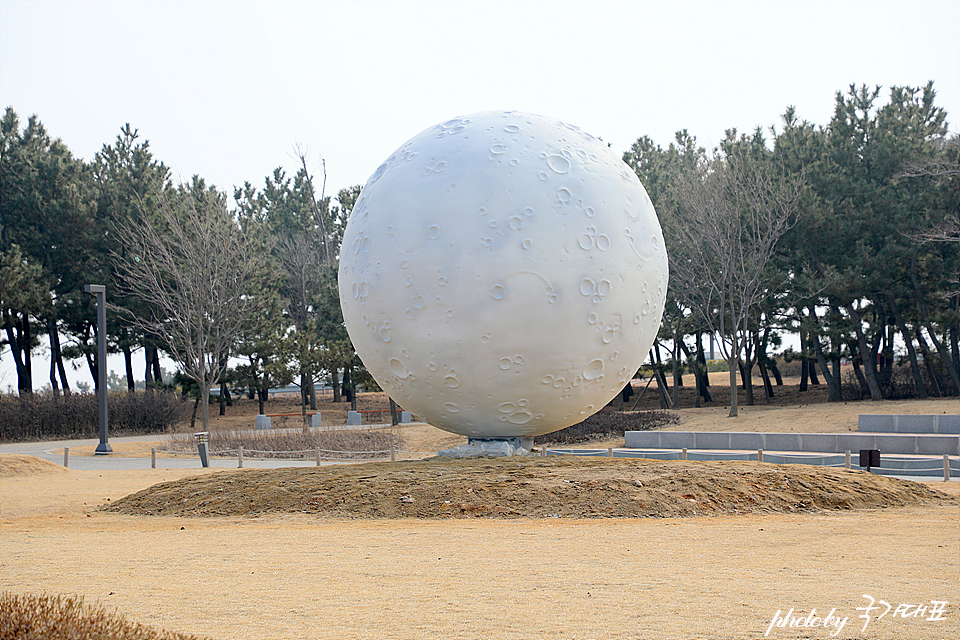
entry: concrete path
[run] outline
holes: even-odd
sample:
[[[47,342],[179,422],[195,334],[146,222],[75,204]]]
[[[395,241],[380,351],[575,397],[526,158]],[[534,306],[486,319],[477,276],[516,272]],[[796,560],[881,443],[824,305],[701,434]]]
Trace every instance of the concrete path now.
[[[141,452],[100,455],[69,455],[68,468],[76,470],[126,470],[151,468],[151,460],[149,450],[145,455]],[[30,455],[62,465],[65,460],[62,450],[66,447],[72,449],[87,446],[97,446],[100,438],[86,439],[55,441],[48,441],[0,445],[0,453],[6,453]],[[257,468],[316,467],[316,460],[289,460],[275,459],[259,460],[244,458],[243,467]],[[157,468],[171,469],[198,468],[202,466],[198,454],[193,457],[184,457],[170,458],[158,456],[156,460]],[[154,442],[163,437],[156,435],[141,436],[112,437],[108,440],[111,445],[140,442]],[[236,468],[238,464],[236,458],[210,458],[210,468]],[[322,461],[320,465],[343,464],[343,462]]]

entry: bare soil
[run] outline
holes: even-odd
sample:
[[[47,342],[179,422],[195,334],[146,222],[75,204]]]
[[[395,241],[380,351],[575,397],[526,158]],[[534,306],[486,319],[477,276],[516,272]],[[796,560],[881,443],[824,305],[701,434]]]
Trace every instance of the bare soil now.
[[[868,473],[803,465],[773,465],[751,462],[664,461],[622,458],[577,458],[552,456],[545,458],[456,459],[442,458],[392,463],[371,463],[336,467],[239,470],[161,483],[103,507],[108,511],[130,515],[194,516],[248,516],[281,513],[313,514],[339,518],[518,518],[674,517],[747,513],[806,512],[830,509],[880,508],[933,503],[960,504],[956,500],[918,483],[888,478]]]

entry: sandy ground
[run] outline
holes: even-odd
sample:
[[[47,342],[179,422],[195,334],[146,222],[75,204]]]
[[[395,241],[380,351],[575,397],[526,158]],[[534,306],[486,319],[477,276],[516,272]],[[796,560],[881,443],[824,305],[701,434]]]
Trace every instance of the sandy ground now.
[[[0,477],[0,590],[81,594],[141,623],[218,638],[491,638],[762,638],[776,612],[823,616],[835,607],[834,615],[849,618],[839,638],[955,638],[960,580],[960,509],[954,504],[787,515],[750,515],[680,518],[457,520],[418,519],[350,520],[301,515],[207,518],[125,516],[100,511],[97,507],[161,481],[216,472],[201,469],[104,472],[55,471]],[[948,601],[940,620],[872,615],[865,632],[858,608],[869,604],[864,594],[898,605]],[[828,638],[832,629],[772,628],[769,638]],[[960,483],[928,483],[957,497]]]
[[[0,473],[0,590],[77,594],[148,625],[225,639],[356,638],[465,639],[578,638],[724,639],[789,638],[953,639],[960,619],[960,506],[941,502],[903,507],[786,514],[751,514],[664,518],[350,519],[288,514],[213,518],[123,515],[101,511],[100,506],[161,482],[220,472],[211,469],[81,472],[49,468]],[[957,412],[954,399],[931,404],[863,403],[742,408],[741,418],[727,419],[725,408],[682,409],[680,429],[837,431],[855,424],[858,413],[906,413]],[[419,426],[422,432],[411,440],[413,449],[456,445],[456,437]],[[769,626],[789,614],[809,620],[809,628]],[[960,483],[929,482],[930,487],[960,497]],[[822,622],[832,610],[831,621],[847,619],[839,634]],[[865,619],[869,596],[880,606]],[[249,417],[226,417],[246,427]],[[882,599],[893,606],[882,619]],[[918,617],[916,606],[929,609]]]

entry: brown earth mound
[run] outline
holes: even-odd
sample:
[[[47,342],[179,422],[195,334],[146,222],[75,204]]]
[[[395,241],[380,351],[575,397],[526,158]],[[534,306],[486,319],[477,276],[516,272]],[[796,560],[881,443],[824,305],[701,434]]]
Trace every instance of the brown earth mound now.
[[[534,518],[665,517],[891,507],[930,502],[958,502],[921,484],[866,473],[800,465],[776,465],[752,462],[662,461],[620,458],[558,458],[442,459],[389,463],[374,463],[332,467],[229,471],[158,484],[105,506],[103,510],[133,515],[221,516],[305,513],[340,518],[406,518],[527,517]]]
[[[12,454],[0,453],[0,477],[9,477],[26,475],[49,474],[63,474],[70,473],[69,469],[57,464],[34,456],[19,454]]]

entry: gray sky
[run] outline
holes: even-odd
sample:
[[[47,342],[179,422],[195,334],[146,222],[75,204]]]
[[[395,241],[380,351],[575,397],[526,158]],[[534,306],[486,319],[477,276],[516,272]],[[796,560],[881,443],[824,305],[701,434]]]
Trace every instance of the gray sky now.
[[[600,137],[622,152],[643,134],[665,146],[684,127],[710,148],[720,141],[727,127],[746,131],[778,124],[785,109],[794,104],[801,118],[825,126],[831,117],[835,93],[853,84],[882,85],[881,104],[891,85],[921,86],[932,79],[955,132],[960,114],[960,0],[732,0],[700,1],[366,0],[182,1],[0,0],[0,108],[12,106],[24,120],[33,113],[80,157],[88,160],[129,121],[179,180],[198,174],[227,192],[247,180],[259,187],[277,165],[295,172],[292,149],[298,143],[308,150],[315,170],[326,159],[329,193],[362,182],[400,145],[421,130],[457,115],[492,109],[520,109],[564,120]]]
[[[454,116],[490,109],[514,109],[535,112],[575,124],[624,151],[643,134],[666,146],[678,129],[686,128],[708,147],[715,145],[730,126],[745,130],[777,124],[787,105],[796,105],[800,117],[821,125],[829,122],[835,93],[854,83],[887,87],[935,82],[939,104],[960,119],[960,0],[702,1],[387,1],[92,1],[0,0],[0,104],[14,107],[23,119],[34,113],[78,155],[88,160],[129,121],[150,142],[155,154],[185,180],[197,173],[226,191],[248,180],[256,186],[278,165],[293,170],[292,145],[303,144],[317,166],[322,154],[328,166],[328,193],[364,181],[389,154],[417,132]]]

